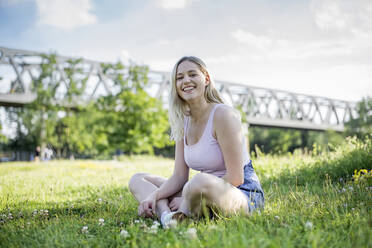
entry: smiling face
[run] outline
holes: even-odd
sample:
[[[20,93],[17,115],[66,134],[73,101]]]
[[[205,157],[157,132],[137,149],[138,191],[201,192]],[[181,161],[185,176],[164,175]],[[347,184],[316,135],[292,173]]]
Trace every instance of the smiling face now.
[[[204,98],[204,94],[206,85],[208,85],[209,81],[209,76],[204,74],[200,69],[198,65],[190,61],[186,60],[181,63],[177,66],[176,81],[176,86],[177,92],[180,97],[187,102],[193,100],[198,99],[202,97]]]

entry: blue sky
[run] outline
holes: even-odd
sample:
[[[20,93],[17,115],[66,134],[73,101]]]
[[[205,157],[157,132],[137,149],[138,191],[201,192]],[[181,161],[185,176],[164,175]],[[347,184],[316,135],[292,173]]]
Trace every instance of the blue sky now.
[[[54,51],[61,55],[88,58],[102,61],[133,60],[140,63],[149,65],[151,69],[169,71],[178,58],[185,55],[195,55],[203,59],[216,79],[253,85],[354,101],[360,100],[363,96],[372,95],[372,1],[366,0],[183,0],[104,0],[0,0],[0,46],[45,52]]]

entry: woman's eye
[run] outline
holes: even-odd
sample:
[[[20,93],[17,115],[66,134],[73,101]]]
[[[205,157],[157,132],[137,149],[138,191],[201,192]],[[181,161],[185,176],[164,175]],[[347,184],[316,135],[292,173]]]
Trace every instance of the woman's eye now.
[[[177,77],[176,80],[180,80],[184,77]]]
[[[194,77],[198,74],[192,74],[189,76]]]

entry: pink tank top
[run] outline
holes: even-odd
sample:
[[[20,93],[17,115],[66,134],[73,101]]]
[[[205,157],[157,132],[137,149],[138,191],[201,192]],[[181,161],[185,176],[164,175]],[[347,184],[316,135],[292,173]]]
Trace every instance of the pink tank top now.
[[[201,137],[197,143],[193,145],[186,145],[186,136],[188,128],[190,118],[186,117],[185,125],[184,130],[184,158],[187,165],[191,168],[195,170],[215,175],[215,176],[220,177],[224,176],[226,173],[226,168],[222,152],[219,145],[217,140],[213,136],[213,120],[214,114],[217,108],[224,104],[216,104],[211,111],[206,125],[203,133]],[[244,163],[246,164],[249,162],[249,158],[247,150],[244,145],[243,150]]]

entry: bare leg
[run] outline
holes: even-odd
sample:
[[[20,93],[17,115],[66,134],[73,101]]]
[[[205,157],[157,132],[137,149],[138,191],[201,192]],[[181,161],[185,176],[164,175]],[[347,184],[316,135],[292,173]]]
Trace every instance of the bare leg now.
[[[134,196],[139,203],[160,187],[167,179],[162,177],[153,175],[146,173],[137,173],[133,175],[129,182],[129,188],[131,192]],[[169,199],[163,199],[158,201],[157,200],[156,209],[156,213],[159,218],[164,211],[171,211],[169,207]],[[172,199],[173,196],[169,198]],[[179,194],[174,195],[178,196]]]
[[[207,207],[213,207],[219,209],[225,214],[234,214],[240,212],[248,213],[249,211],[248,202],[246,197],[240,190],[222,179],[212,175],[204,173],[200,173],[196,175],[184,186],[182,195],[183,199],[179,211],[184,213],[187,215],[194,215],[199,216],[203,210],[202,205],[205,203]]]

